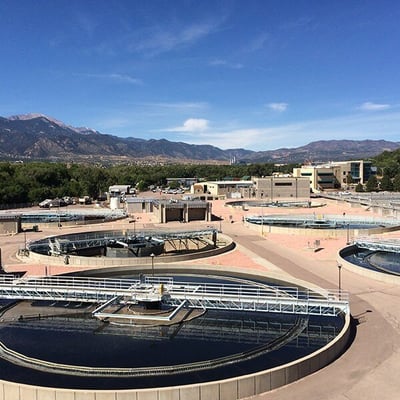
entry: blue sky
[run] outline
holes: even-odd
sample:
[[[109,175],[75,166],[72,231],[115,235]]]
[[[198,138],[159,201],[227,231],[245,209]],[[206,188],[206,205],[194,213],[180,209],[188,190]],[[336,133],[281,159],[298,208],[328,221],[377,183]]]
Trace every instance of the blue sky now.
[[[201,144],[211,144],[224,149],[241,147],[253,150],[269,150],[284,147],[296,147],[320,139],[375,139],[400,141],[400,2],[380,0],[373,1],[341,0],[234,0],[230,1],[188,0],[1,0],[0,8],[0,115],[4,117],[17,114],[34,113],[46,114],[73,126],[87,126],[104,133],[125,137],[150,138]]]

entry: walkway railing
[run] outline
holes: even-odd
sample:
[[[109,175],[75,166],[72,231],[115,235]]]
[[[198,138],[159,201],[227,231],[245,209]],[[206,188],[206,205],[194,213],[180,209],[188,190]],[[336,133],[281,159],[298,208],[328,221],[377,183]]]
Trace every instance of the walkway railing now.
[[[391,252],[400,253],[400,240],[392,239],[384,239],[358,238],[353,242],[357,247],[377,251],[384,251]]]
[[[186,307],[193,308],[228,310],[242,310],[258,312],[286,313],[308,315],[335,316],[342,312],[349,313],[349,296],[347,292],[335,290],[326,290],[318,292],[307,289],[302,290],[296,287],[277,287],[254,283],[250,284],[235,284],[174,281],[169,278],[149,278],[145,281],[129,279],[110,279],[71,277],[56,277],[22,278],[7,275],[0,277],[0,298],[81,302],[104,303],[113,298],[133,302],[162,302],[167,305],[178,307],[185,301]]]

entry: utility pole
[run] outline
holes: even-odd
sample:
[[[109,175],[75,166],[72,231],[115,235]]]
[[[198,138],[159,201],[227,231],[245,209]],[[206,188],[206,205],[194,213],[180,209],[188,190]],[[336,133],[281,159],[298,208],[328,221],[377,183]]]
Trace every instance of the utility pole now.
[[[154,260],[155,254],[153,253],[150,254],[151,259],[152,271],[152,278],[154,278]]]

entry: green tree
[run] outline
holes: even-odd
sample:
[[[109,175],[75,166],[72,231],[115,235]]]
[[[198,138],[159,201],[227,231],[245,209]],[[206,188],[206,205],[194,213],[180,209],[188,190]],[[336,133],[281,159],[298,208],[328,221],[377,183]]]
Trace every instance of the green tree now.
[[[393,151],[385,151],[373,159],[374,164],[377,166],[379,171],[384,175],[388,175],[393,178],[400,173],[400,149]]]
[[[283,173],[290,172],[295,165],[286,165],[276,166],[271,163],[263,163],[231,165],[210,165],[202,164],[185,165],[181,164],[148,166],[136,165],[118,165],[108,166],[67,163],[35,162],[19,164],[4,162],[0,164],[0,203],[39,202],[46,198],[50,198],[66,196],[79,196],[88,195],[94,197],[107,190],[109,186],[116,184],[138,185],[139,189],[146,190],[149,185],[165,186],[167,178],[187,178],[194,177],[207,180],[220,180],[225,177],[240,178],[244,176],[270,176],[273,172],[278,170]]]
[[[397,192],[400,192],[400,173],[396,174],[393,180],[393,190]]]
[[[18,184],[15,183],[11,183],[6,186],[3,186],[0,190],[0,203],[4,204],[23,203],[27,202],[27,194],[26,189],[22,186]]]
[[[348,185],[353,184],[354,182],[354,180],[351,174],[349,172],[346,177],[345,183]]]
[[[366,184],[366,186],[365,190],[368,192],[377,191],[378,189],[378,181],[376,175],[371,175]]]
[[[177,181],[171,181],[169,185],[170,189],[178,189],[180,187],[180,183]]]
[[[358,183],[355,188],[355,191],[358,192],[364,192],[364,188],[362,184],[360,183]]]
[[[390,175],[383,175],[383,176],[380,182],[380,189],[384,191],[393,191],[393,184],[392,179],[388,176]]]

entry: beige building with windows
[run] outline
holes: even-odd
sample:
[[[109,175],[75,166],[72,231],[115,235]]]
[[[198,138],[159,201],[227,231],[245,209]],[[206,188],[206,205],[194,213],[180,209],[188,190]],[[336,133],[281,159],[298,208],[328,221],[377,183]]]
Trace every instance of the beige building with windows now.
[[[357,160],[355,161],[351,161],[335,162],[318,165],[304,165],[300,168],[293,168],[293,177],[307,177],[309,180],[310,187],[313,192],[318,192],[327,189],[334,189],[345,188],[350,184],[365,184],[371,176],[376,173],[376,168],[372,167],[371,161]]]

